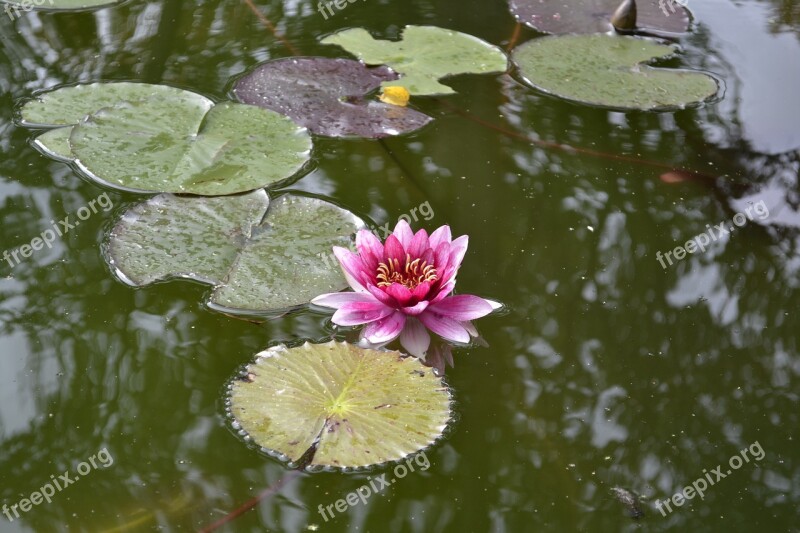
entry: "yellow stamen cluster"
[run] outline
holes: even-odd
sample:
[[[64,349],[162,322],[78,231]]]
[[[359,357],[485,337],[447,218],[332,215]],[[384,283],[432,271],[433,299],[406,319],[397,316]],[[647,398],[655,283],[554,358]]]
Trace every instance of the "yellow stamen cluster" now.
[[[422,260],[419,258],[411,260],[410,254],[406,254],[405,266],[401,269],[398,259],[388,259],[387,262],[379,264],[377,270],[378,287],[387,287],[395,283],[399,283],[412,290],[424,282],[433,282],[437,280],[438,276],[435,267]]]

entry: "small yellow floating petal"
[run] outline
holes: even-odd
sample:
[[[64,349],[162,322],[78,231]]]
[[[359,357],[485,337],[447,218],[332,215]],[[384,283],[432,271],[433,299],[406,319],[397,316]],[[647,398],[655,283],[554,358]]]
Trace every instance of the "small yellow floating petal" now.
[[[405,87],[399,86],[388,86],[383,88],[383,90],[379,98],[382,102],[398,106],[407,106],[410,98],[410,93]]]

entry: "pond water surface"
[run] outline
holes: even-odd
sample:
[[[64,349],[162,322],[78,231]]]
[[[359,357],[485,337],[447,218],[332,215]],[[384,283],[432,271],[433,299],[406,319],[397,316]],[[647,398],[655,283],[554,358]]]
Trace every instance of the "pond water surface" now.
[[[665,65],[709,70],[725,81],[724,97],[708,105],[672,112],[617,112],[566,102],[523,86],[512,74],[456,77],[449,82],[459,93],[445,98],[413,98],[412,103],[437,120],[415,134],[378,141],[315,139],[314,171],[284,189],[324,196],[380,225],[417,209],[415,228],[450,224],[456,235],[469,234],[470,247],[459,275],[459,291],[503,301],[508,310],[476,322],[489,347],[458,348],[446,378],[456,397],[457,422],[443,440],[425,452],[430,465],[398,479],[387,489],[327,519],[318,512],[382,473],[395,477],[391,465],[370,473],[306,473],[287,479],[287,466],[247,446],[231,431],[224,415],[225,383],[255,353],[274,343],[330,338],[329,316],[306,311],[258,325],[205,309],[206,286],[180,280],[134,290],[112,277],[99,247],[110,224],[144,196],[103,189],[31,147],[31,132],[13,122],[20,101],[43,89],[81,82],[135,80],[179,86],[221,101],[228,97],[232,78],[264,60],[292,54],[245,1],[132,0],[120,6],[78,13],[27,13],[14,23],[0,16],[0,249],[16,248],[105,192],[111,202],[53,244],[16,265],[0,264],[0,503],[11,506],[93,456],[98,467],[13,521],[0,514],[0,531],[194,531],[209,525],[271,486],[277,489],[224,528],[231,531],[800,531],[800,409],[798,198],[800,157],[800,10],[789,1],[690,0],[696,27],[679,41],[684,51]],[[294,49],[305,55],[346,56],[338,48],[319,45],[318,38],[341,28],[360,26],[388,39],[406,24],[429,24],[460,30],[505,48],[516,24],[502,0],[369,0],[349,4],[326,21],[311,2],[274,1],[256,5]],[[706,249],[662,267],[657,257],[684,243],[762,202],[765,208]],[[712,480],[704,494],[662,513],[655,506],[699,479]],[[612,488],[638,493],[644,516],[634,521]],[[660,177],[674,168],[692,169],[706,177],[673,183]],[[540,35],[523,28],[519,42]]]

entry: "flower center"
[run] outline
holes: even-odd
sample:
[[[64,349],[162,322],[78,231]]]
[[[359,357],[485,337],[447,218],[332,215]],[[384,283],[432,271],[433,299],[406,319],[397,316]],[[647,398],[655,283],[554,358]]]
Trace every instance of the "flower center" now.
[[[412,261],[409,254],[407,254],[404,267],[401,268],[399,261],[396,259],[389,259],[385,262],[379,264],[377,270],[377,287],[386,287],[390,286],[394,283],[398,283],[412,290],[424,282],[433,282],[437,280],[438,276],[435,267],[418,258]]]

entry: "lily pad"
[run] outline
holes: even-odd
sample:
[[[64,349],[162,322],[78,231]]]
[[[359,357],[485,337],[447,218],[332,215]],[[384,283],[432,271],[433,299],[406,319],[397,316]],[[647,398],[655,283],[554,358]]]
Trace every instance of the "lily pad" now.
[[[57,128],[39,135],[34,144],[47,155],[61,160],[72,161],[75,157],[69,144],[72,128],[87,116],[101,109],[125,102],[137,102],[149,100],[169,100],[175,102],[177,106],[203,106],[209,111],[213,105],[212,101],[198,94],[168,86],[127,82],[85,84],[63,87],[40,94],[24,104],[20,111],[20,123],[24,126],[34,128]]]
[[[356,28],[340,31],[322,39],[322,44],[337,44],[369,65],[385,64],[402,75],[400,80],[382,83],[384,85],[403,86],[413,95],[451,94],[455,92],[452,88],[438,83],[439,79],[458,74],[504,72],[507,68],[507,57],[501,49],[473,36],[455,31],[432,26],[406,26],[400,41],[375,40],[365,29]]]
[[[673,55],[678,50],[675,46],[661,44],[652,40],[617,35],[568,35],[538,38],[527,42],[515,49],[512,55],[525,82],[543,91],[575,101],[620,109],[640,109],[675,108],[701,102],[715,95],[719,88],[717,81],[706,73],[684,70],[651,68],[640,63]]]
[[[234,426],[241,429],[253,442],[275,455],[303,466],[358,468],[401,459],[431,445],[441,436],[451,419],[451,396],[442,379],[416,359],[397,352],[378,351],[332,341],[325,344],[307,344],[294,348],[277,346],[262,352],[230,386],[229,413],[235,419]]]
[[[69,142],[72,129],[71,127],[61,127],[44,132],[34,139],[34,145],[43,153],[55,159],[67,162],[74,160]]]
[[[387,67],[369,68],[357,61],[346,59],[334,59],[318,57],[303,57],[273,60],[260,65],[239,80],[233,90],[234,95],[242,102],[276,111],[291,118],[315,134],[334,137],[352,136],[376,138],[405,133],[418,129],[430,122],[432,118],[416,110],[394,106],[364,98],[367,94],[378,89],[382,83],[397,80],[398,75]]]
[[[348,246],[354,233],[363,226],[363,222],[348,211],[322,200],[286,194],[271,203],[265,191],[260,190],[242,195],[208,198],[188,197],[160,194],[128,210],[111,231],[106,248],[106,258],[116,275],[131,286],[141,286],[173,278],[188,278],[215,286],[208,305],[220,311],[238,314],[268,314],[292,309],[305,304],[317,295],[342,290],[347,284],[339,268],[326,261],[333,245]]]
[[[541,32],[556,34],[584,34],[603,33],[613,31],[611,19],[622,0],[509,0],[510,10],[519,22]],[[636,0],[636,28],[644,31],[672,33],[677,34],[686,32],[690,26],[690,15],[688,10],[676,0]]]
[[[65,142],[65,130],[38,136],[36,143],[44,152],[57,158],[71,160],[87,176],[105,185],[137,192],[164,192],[221,195],[238,193],[268,186],[292,176],[303,168],[309,157],[311,141],[307,131],[279,113],[231,102],[216,104],[203,96],[176,88],[124,82],[69,87],[46,93],[25,104],[21,111],[22,125],[37,127],[51,127],[73,125]]]
[[[71,10],[93,8],[121,3],[122,0],[38,0],[22,2],[22,1],[1,0],[0,3],[19,7],[18,10],[11,7],[11,12],[15,16],[11,18],[20,17],[25,11],[34,10],[50,11],[63,10]]]
[[[98,110],[125,102],[136,102],[146,100],[169,100],[177,105],[190,104],[203,104],[209,109],[213,106],[213,102],[202,95],[170,86],[130,82],[110,82],[75,85],[63,87],[41,93],[24,104],[20,111],[21,122],[25,127],[47,128],[77,124],[86,116]]]

